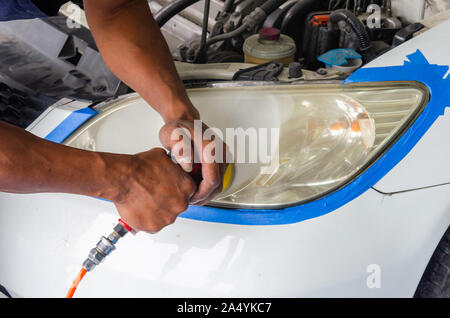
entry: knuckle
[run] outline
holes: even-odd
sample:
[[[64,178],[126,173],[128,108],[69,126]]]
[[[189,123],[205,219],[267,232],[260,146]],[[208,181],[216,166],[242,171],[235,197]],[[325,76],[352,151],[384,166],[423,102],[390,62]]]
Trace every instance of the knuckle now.
[[[154,148],[150,150],[154,155],[159,157],[166,156],[166,152],[163,148],[157,147],[158,148]]]
[[[165,223],[168,225],[173,224],[175,221],[177,217],[176,215],[167,215],[165,218]]]
[[[189,195],[196,190],[197,185],[196,185],[195,181],[191,177],[187,175],[185,179],[184,177],[184,182],[182,182],[182,186],[183,186],[184,193]]]
[[[163,134],[170,133],[170,131],[178,127],[177,123],[175,122],[167,122],[160,130],[160,134]]]
[[[178,175],[178,185],[180,200],[183,200],[185,197],[190,195],[196,188],[196,184],[190,175],[186,173],[182,170],[181,169]]]
[[[146,232],[155,233],[159,232],[161,230],[166,226],[170,224],[166,222],[165,217],[160,217],[155,220],[148,221],[146,224],[145,229]]]
[[[178,199],[180,200],[176,200],[173,204],[172,207],[174,211],[174,212],[178,214],[183,212],[188,208],[188,204],[187,200],[182,199]]]
[[[183,211],[187,210],[188,206],[188,202],[185,200],[181,202],[178,207],[180,212],[185,212]]]
[[[143,230],[147,232],[154,233],[155,233],[159,232],[162,228],[162,226],[158,225],[157,225],[153,222],[152,222],[144,225]]]
[[[163,227],[161,223],[158,219],[149,215],[145,215],[140,217],[139,222],[140,226],[139,229],[146,232],[153,233],[159,232],[162,228]]]

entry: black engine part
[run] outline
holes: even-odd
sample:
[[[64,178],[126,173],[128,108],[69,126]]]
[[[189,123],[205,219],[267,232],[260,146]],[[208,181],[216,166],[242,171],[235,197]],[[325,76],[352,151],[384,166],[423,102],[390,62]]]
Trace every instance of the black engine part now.
[[[330,15],[330,29],[340,30],[339,29],[338,23],[343,20],[351,30],[356,37],[358,41],[358,48],[363,57],[365,63],[368,63],[376,57],[372,46],[370,37],[366,30],[366,27],[362,23],[353,13],[349,11],[344,9],[333,11]],[[349,47],[349,45],[344,45],[340,47]]]
[[[275,62],[271,62],[259,65],[245,69],[243,69],[235,73],[232,80],[251,81],[278,81],[277,75],[280,75],[284,67],[283,63]]]
[[[328,1],[324,0],[298,0],[287,12],[284,17],[280,29],[281,33],[290,36],[295,42],[298,49],[297,54],[297,58],[300,58],[302,54],[301,49],[307,40],[304,37],[304,30],[307,17],[311,12],[314,12],[326,10],[328,5]]]
[[[265,21],[264,20],[263,28],[274,28],[281,29],[281,25],[283,21],[284,17],[289,10],[294,6],[296,2],[294,1],[289,1],[283,6],[281,6],[275,10],[269,15],[267,17]]]
[[[333,48],[337,48],[339,45],[339,37],[340,33],[339,30],[328,28],[330,12],[328,10],[324,12],[313,12],[307,16],[304,30],[304,34],[302,50],[305,67],[314,70],[321,67],[321,63],[317,60],[317,57]]]
[[[414,23],[407,26],[396,33],[393,39],[392,43],[392,47],[395,47],[407,41],[412,38],[414,34],[424,28],[424,25],[420,23]]]
[[[154,18],[156,22],[160,28],[168,21],[173,17],[188,7],[200,1],[198,0],[175,0],[170,3],[164,7],[159,10],[154,16]]]

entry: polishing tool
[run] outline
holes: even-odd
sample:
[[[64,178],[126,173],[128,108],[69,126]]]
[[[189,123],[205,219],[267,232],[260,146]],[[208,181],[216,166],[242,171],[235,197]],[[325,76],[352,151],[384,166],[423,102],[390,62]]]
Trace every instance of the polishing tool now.
[[[229,189],[234,177],[234,171],[235,173],[234,165],[233,163],[229,163],[227,167],[223,177],[222,184],[222,192],[224,192]]]

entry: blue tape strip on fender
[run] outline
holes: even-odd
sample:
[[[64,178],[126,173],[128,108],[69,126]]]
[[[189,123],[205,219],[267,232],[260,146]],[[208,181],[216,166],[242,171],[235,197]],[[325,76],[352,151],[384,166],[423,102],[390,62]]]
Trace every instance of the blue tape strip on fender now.
[[[208,207],[200,207],[192,206],[180,216],[185,218],[213,222],[247,225],[277,225],[294,223],[324,215],[337,209],[358,197],[374,185],[408,154],[440,115],[444,115],[445,107],[450,106],[450,76],[445,77],[449,69],[448,66],[431,65],[419,50],[408,56],[408,60],[401,66],[373,68],[364,68],[357,71],[343,83],[399,81],[415,81],[423,83],[430,90],[430,101],[415,122],[389,150],[356,179],[341,189],[318,200],[301,205],[280,210],[251,210],[245,209],[233,210]]]
[[[57,143],[63,142],[68,136],[85,122],[89,119],[97,114],[96,111],[88,107],[72,112],[67,118],[66,118],[54,129],[44,138]]]

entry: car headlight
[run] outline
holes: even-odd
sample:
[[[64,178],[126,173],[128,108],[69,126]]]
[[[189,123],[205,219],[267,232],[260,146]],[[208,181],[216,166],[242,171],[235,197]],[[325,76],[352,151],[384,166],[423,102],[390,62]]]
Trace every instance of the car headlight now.
[[[350,182],[378,159],[403,133],[420,113],[430,98],[425,85],[415,82],[384,82],[386,83],[336,85],[330,84],[310,85],[306,84],[253,86],[231,86],[188,89],[189,96],[202,115],[202,120],[211,127],[219,128],[227,141],[227,128],[278,129],[279,142],[276,146],[278,154],[274,169],[264,169],[267,163],[236,163],[234,179],[230,188],[215,199],[210,205],[233,208],[277,209],[300,204],[316,199],[337,190]],[[163,124],[158,114],[136,94],[105,105],[99,109],[100,113],[81,127],[66,140],[65,144],[84,149],[121,153],[137,153],[160,145],[158,139],[158,130]]]

